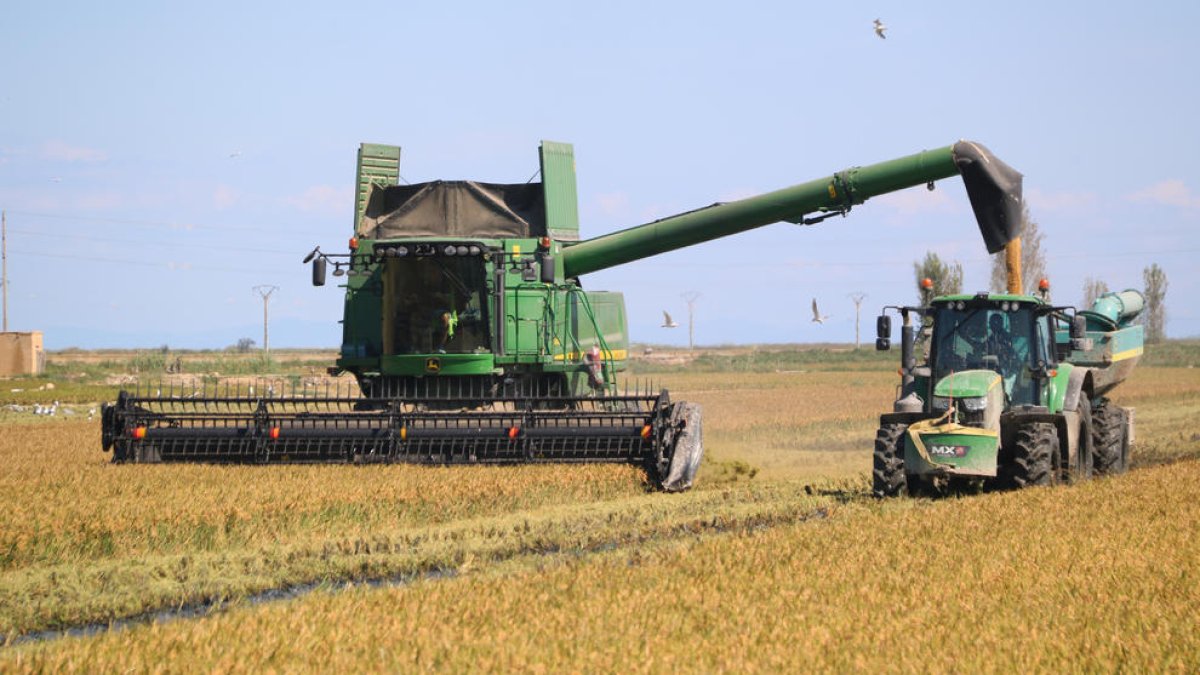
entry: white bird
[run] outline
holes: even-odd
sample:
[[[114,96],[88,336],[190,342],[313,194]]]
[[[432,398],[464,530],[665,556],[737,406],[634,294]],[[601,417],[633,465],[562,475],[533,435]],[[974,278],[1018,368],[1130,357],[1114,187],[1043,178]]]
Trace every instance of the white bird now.
[[[229,158],[236,158],[240,156],[241,155],[241,151],[239,150],[235,150],[229,154]]]
[[[664,322],[661,327],[668,328],[673,328],[679,326],[672,318],[664,309],[663,313],[664,317]]]
[[[885,30],[886,32],[887,28],[878,18],[874,20],[874,30],[876,35],[882,39],[886,39]]]
[[[812,302],[812,308],[813,316],[812,321],[823,325],[824,320],[830,318],[829,315],[821,315],[819,311],[816,299],[814,298]]]

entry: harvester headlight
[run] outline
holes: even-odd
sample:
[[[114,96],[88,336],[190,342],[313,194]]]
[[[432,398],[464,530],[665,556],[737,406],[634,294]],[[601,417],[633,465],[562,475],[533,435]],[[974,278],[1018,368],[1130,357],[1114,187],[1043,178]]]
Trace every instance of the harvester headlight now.
[[[945,411],[949,409],[951,399],[948,397],[934,396],[932,400],[932,408],[936,411]]]
[[[469,248],[470,255],[475,256],[480,255],[481,251],[480,247],[476,245],[471,245]]]
[[[444,255],[449,256],[453,256],[457,254],[457,247],[453,245],[447,245],[443,250]]]
[[[466,245],[461,245],[456,247],[457,255],[461,256],[465,256],[469,254],[469,249]]]
[[[398,246],[390,249],[390,254],[396,257],[403,257],[407,256],[409,252],[406,246]]]
[[[960,300],[956,303],[955,307],[958,311],[962,311],[965,310],[965,302]]]
[[[973,412],[977,412],[985,410],[987,406],[987,402],[986,397],[969,397],[961,399],[962,404],[967,411]]]

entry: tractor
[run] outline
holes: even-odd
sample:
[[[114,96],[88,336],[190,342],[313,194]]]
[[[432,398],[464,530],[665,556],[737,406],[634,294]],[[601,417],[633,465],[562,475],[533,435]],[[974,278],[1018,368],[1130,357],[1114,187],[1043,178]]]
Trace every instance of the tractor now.
[[[985,293],[937,297],[917,306],[889,306],[877,320],[877,350],[890,349],[891,309],[901,315],[901,382],[892,412],[881,415],[873,455],[873,493],[879,497],[943,494],[950,491],[1016,488],[1087,480],[1095,474],[1118,474],[1128,469],[1134,426],[1134,410],[1114,405],[1106,396],[1131,373],[1143,351],[1143,328],[1133,323],[1143,308],[1144,298],[1136,289],[1104,294],[1087,310],[1052,305],[1047,299],[1048,284],[1042,279],[1040,296]]]

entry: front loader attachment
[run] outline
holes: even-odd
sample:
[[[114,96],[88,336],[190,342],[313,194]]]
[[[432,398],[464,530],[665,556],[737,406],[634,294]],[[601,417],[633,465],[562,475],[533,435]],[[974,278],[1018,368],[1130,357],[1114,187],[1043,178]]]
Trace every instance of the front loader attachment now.
[[[115,403],[102,408],[103,449],[113,451],[113,462],[299,463],[350,463],[395,462],[434,464],[564,462],[606,462],[644,464],[650,477],[669,492],[689,488],[700,460],[699,417],[688,403],[672,403],[666,390],[582,397],[527,391],[495,396],[483,402],[478,391],[425,399],[416,395],[374,398],[345,393],[277,396],[273,386],[257,387],[258,395],[200,393],[162,395],[160,388],[150,394],[122,391]]]

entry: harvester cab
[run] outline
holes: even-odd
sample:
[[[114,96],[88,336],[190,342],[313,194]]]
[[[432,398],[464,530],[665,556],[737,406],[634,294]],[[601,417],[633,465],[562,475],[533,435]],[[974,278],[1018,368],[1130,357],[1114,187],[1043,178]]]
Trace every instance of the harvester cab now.
[[[871,197],[961,174],[987,248],[994,251],[1013,238],[1021,207],[1020,175],[978,144],[967,141],[864,167],[856,167],[759,196],[697,209],[587,240],[580,240],[573,147],[546,141],[539,152],[541,182],[507,184],[462,180],[399,184],[400,147],[365,143],[359,150],[353,227],[347,253],[310,252],[313,285],[325,285],[328,273],[344,281],[343,339],[332,373],[353,375],[359,392],[353,396],[282,395],[214,396],[205,391],[182,398],[125,391],[104,412],[104,444],[119,461],[293,462],[399,461],[433,463],[482,462],[630,462],[644,465],[651,480],[667,491],[691,486],[703,452],[700,408],[654,388],[619,389],[616,379],[627,363],[629,338],[622,294],[584,289],[579,279],[586,274],[778,222],[815,224],[832,215],[844,215]]]
[[[875,445],[873,480],[877,496],[893,496],[906,490],[911,493],[938,493],[952,487],[1016,487],[1086,479],[1094,473],[1122,472],[1128,464],[1133,412],[1113,405],[1103,396],[1127,376],[1142,352],[1141,326],[1131,325],[1143,306],[1140,293],[1131,290],[1103,295],[1089,311],[1053,306],[1040,296],[986,293],[939,297],[920,307],[890,307],[901,314],[906,327],[901,337],[902,379],[893,412],[882,415]],[[928,335],[923,362],[917,365],[914,318],[921,322],[921,334]],[[890,322],[885,314],[879,321],[877,348],[887,349],[890,341]]]

